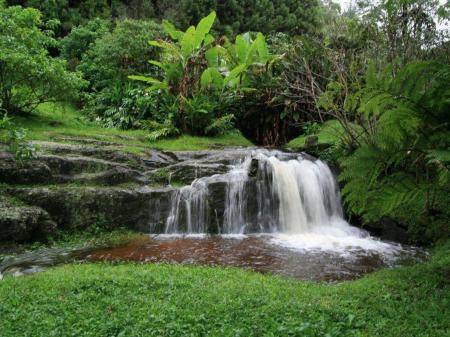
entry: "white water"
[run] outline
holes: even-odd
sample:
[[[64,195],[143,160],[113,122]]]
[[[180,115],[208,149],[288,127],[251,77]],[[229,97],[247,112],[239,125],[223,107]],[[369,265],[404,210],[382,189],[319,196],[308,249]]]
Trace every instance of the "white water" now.
[[[256,150],[243,155],[231,166],[229,173],[196,179],[191,185],[182,188],[173,196],[171,211],[166,221],[165,234],[197,234],[215,232],[222,234],[271,233],[272,243],[293,249],[324,250],[340,252],[361,251],[376,251],[392,255],[401,250],[401,246],[389,244],[372,238],[364,231],[350,225],[344,220],[338,187],[330,168],[320,160],[312,160],[301,155],[286,154],[278,151]],[[210,205],[215,202],[209,188],[214,185],[224,189],[222,213]],[[250,177],[250,171],[252,167],[252,159],[258,160],[258,171],[256,176]],[[254,188],[249,187],[253,183]]]

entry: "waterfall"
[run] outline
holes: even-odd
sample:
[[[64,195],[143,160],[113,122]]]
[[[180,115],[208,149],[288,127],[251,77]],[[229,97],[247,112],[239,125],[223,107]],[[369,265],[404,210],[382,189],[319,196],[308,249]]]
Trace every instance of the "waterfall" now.
[[[243,233],[247,224],[245,217],[245,212],[247,204],[246,184],[251,163],[251,156],[247,156],[243,161],[235,166],[228,174],[229,179],[226,185],[226,194],[223,230],[224,233]]]
[[[313,233],[332,226],[338,232],[348,225],[343,218],[339,190],[331,170],[324,162],[299,154],[290,154],[277,151],[255,150],[239,155],[226,173],[195,179],[192,184],[181,188],[173,195],[170,213],[166,220],[165,233],[202,233],[213,232],[225,234],[237,234],[253,232],[265,233],[270,232],[278,232],[296,234]]]

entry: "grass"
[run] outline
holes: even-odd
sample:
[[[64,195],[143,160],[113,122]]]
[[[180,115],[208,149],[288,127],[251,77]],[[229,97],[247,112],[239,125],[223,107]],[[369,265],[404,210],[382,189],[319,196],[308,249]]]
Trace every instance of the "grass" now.
[[[1,336],[208,336],[379,336],[387,337],[414,336],[448,336],[450,332],[450,243],[436,249],[431,262],[377,272],[356,281],[336,284],[321,284],[259,274],[231,268],[143,264],[83,264],[58,267],[46,272],[27,277],[5,279],[0,284],[0,304]]]
[[[18,124],[28,130],[28,138],[32,140],[43,141],[55,141],[69,143],[75,143],[79,142],[78,138],[90,139],[112,143],[110,148],[117,149],[120,145],[120,150],[136,154],[142,154],[152,148],[166,150],[202,150],[217,146],[252,146],[251,142],[246,139],[238,132],[232,132],[223,136],[213,137],[198,137],[186,135],[176,138],[150,142],[147,138],[148,131],[142,130],[121,130],[104,128],[94,123],[84,120],[78,110],[71,106],[66,104],[62,104],[46,103],[39,106],[33,114],[26,116],[19,116],[14,119]]]
[[[329,144],[331,145],[337,142],[340,138],[344,131],[340,123],[336,120],[331,120],[324,122],[321,126],[320,130],[317,134],[318,138],[318,144]],[[302,135],[288,142],[284,147],[291,148],[303,148],[305,145],[305,139],[310,135]]]

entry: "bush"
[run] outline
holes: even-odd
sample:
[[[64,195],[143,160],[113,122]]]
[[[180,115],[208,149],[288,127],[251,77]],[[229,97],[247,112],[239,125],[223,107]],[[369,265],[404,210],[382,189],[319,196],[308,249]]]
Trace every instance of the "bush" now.
[[[85,109],[89,116],[104,126],[122,129],[140,128],[142,120],[152,119],[158,122],[164,122],[167,116],[160,116],[160,110],[167,111],[173,103],[169,98],[155,92],[147,92],[142,88],[136,88],[130,85],[125,86],[118,81],[110,90],[106,90],[92,95]]]

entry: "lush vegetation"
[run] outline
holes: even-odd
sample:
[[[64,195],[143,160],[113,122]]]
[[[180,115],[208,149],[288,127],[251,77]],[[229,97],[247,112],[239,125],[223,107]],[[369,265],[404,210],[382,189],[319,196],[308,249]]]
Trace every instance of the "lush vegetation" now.
[[[263,145],[282,145],[296,137],[288,146],[311,150],[315,154],[339,164],[342,170],[340,178],[345,185],[343,195],[348,214],[366,223],[389,218],[407,228],[415,240],[429,242],[448,234],[449,155],[449,35],[446,29],[450,11],[448,4],[439,5],[439,1],[407,0],[383,0],[375,3],[361,2],[343,14],[333,2],[279,0],[275,1],[162,1],[108,1],[101,0],[45,2],[29,0],[0,2],[0,105],[2,137],[19,158],[32,157],[36,149],[26,144],[26,127],[30,138],[43,139],[63,133],[117,139],[116,135],[124,130],[135,138],[117,142],[137,154],[147,146],[177,148],[200,148],[217,143],[248,145],[235,129],[254,142]],[[63,118],[37,112],[50,101],[75,106],[82,112],[69,113]],[[212,142],[195,136],[217,137]]]
[[[267,33],[280,31],[295,34],[300,34],[312,28],[317,21],[317,8],[318,2],[314,0],[297,1],[293,0],[280,0],[272,1],[262,0],[228,1],[202,0],[154,0],[150,1],[134,0],[114,0],[110,1],[102,0],[71,1],[7,0],[7,5],[17,5],[36,8],[42,11],[46,20],[59,20],[61,24],[57,31],[58,35],[63,35],[69,32],[72,28],[85,23],[94,18],[111,19],[146,19],[150,18],[156,20],[167,19],[184,29],[196,23],[214,9],[218,14],[219,22],[215,29],[220,33],[232,35],[248,31],[260,31]]]
[[[104,336],[108,335],[139,336],[377,336],[446,336],[449,332],[448,318],[450,314],[449,259],[449,244],[437,248],[431,262],[408,267],[381,271],[352,282],[334,285],[318,284],[253,273],[235,269],[139,264],[87,264],[62,266],[34,276],[17,279],[10,278],[0,282],[0,313],[3,336],[38,336],[55,334],[59,336]]]
[[[24,116],[18,116],[14,119],[16,124],[21,126],[21,131],[26,133],[26,137],[22,142],[30,147],[30,143],[25,139],[31,139],[41,141],[54,141],[64,143],[82,144],[84,139],[89,139],[102,142],[111,142],[110,148],[121,151],[144,155],[152,148],[166,150],[200,150],[207,149],[213,146],[248,146],[253,145],[237,131],[228,133],[226,135],[214,137],[202,137],[185,135],[175,138],[163,139],[156,141],[149,141],[149,135],[147,130],[120,130],[113,128],[105,128],[94,122],[85,119],[83,115],[75,107],[65,104],[59,104],[47,103],[41,105],[31,114]],[[4,132],[5,138],[11,133],[5,127]]]
[[[152,148],[168,150],[200,150],[215,146],[281,146],[306,151],[333,163],[338,170],[346,214],[355,224],[394,223],[408,231],[411,242],[430,246],[450,235],[450,34],[450,4],[437,0],[391,0],[361,1],[344,12],[331,0],[245,0],[241,1],[185,0],[64,0],[58,1],[0,0],[0,149],[14,152],[18,169],[39,153],[39,146],[29,140],[79,144],[90,143],[108,151],[120,151],[146,156]],[[428,263],[377,272],[356,281],[338,284],[317,284],[223,268],[130,264],[78,264],[59,267],[33,276],[0,280],[0,336],[12,336],[445,336],[449,335],[450,300],[450,244],[443,239]],[[106,233],[95,224],[81,233],[60,233],[60,237],[49,238],[48,247],[70,246],[85,242],[102,245],[122,243],[136,235],[129,232]],[[42,244],[0,245],[0,257],[12,248],[20,250],[39,248]]]
[[[279,0],[275,1],[233,1],[224,3],[216,1],[105,1],[101,0],[46,2],[28,0],[0,2],[0,112],[2,116],[2,137],[19,158],[32,157],[36,149],[26,144],[26,127],[30,138],[43,139],[63,133],[117,139],[116,135],[124,130],[135,138],[117,142],[138,154],[145,146],[193,149],[217,143],[247,145],[236,130],[259,145],[281,145],[296,137],[288,146],[305,149],[341,165],[341,180],[345,185],[343,196],[349,214],[366,223],[389,218],[406,227],[415,239],[426,242],[448,234],[449,150],[449,30],[442,29],[449,20],[449,6],[436,1],[402,0],[360,3],[343,14],[333,2]],[[83,112],[67,112],[65,118],[35,112],[56,101],[65,106],[75,106]],[[197,139],[196,136],[214,136],[216,140]]]

